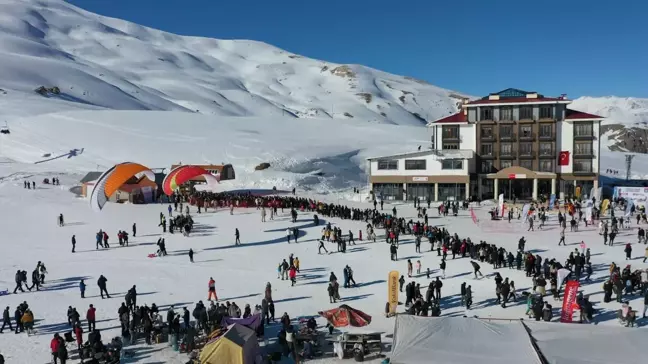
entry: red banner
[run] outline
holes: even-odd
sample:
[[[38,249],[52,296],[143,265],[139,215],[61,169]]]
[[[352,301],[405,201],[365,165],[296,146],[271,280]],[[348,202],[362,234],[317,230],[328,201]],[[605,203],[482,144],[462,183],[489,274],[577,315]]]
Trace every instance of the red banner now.
[[[472,220],[476,225],[478,221],[478,220],[476,215],[472,207],[470,209],[470,213]]]
[[[571,323],[573,318],[573,312],[576,305],[576,299],[578,292],[579,285],[580,285],[578,281],[570,280],[566,284],[562,309],[560,322],[565,323]]]

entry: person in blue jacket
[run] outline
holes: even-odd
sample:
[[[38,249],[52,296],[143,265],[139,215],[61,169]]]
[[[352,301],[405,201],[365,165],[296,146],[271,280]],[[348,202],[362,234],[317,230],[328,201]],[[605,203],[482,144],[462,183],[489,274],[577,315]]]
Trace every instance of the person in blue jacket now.
[[[83,279],[82,279],[79,284],[80,294],[81,292],[81,298],[85,298],[85,295],[86,285]]]

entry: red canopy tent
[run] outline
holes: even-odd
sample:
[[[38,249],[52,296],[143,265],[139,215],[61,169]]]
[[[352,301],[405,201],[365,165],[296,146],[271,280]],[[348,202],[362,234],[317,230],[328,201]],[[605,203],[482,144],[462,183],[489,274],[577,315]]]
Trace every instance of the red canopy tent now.
[[[319,315],[327,319],[330,324],[336,328],[349,326],[356,327],[361,327],[366,326],[371,323],[371,316],[359,310],[357,310],[347,305],[342,305],[338,308],[318,312]]]

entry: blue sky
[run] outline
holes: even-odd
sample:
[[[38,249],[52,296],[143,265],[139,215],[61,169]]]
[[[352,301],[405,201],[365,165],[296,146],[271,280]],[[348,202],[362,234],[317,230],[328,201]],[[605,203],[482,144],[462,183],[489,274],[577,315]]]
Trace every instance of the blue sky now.
[[[556,0],[464,0],[460,1],[434,0],[389,1],[385,0],[327,0],[256,0],[69,0],[74,4],[91,11],[175,33],[226,39],[252,39],[266,42],[295,53],[332,62],[362,64],[393,73],[419,78],[436,85],[474,95],[483,95],[509,87],[538,91],[547,95],[567,94],[571,98],[584,95],[597,96],[607,95],[648,97],[648,27],[646,23],[648,1]]]

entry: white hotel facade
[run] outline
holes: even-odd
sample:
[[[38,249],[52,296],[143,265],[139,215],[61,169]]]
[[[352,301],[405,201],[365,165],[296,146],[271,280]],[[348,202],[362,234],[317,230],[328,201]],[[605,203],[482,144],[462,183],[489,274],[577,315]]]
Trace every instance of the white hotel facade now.
[[[460,111],[452,115],[428,123],[431,144],[428,149],[403,154],[368,158],[370,189],[387,200],[411,200],[417,197],[434,201],[494,198],[502,192],[506,199],[536,199],[543,195],[546,199],[553,193],[558,198],[588,194],[593,187],[597,187],[600,163],[600,124],[603,119],[599,116],[573,110],[566,107],[572,102],[564,96],[551,98],[534,92],[528,92],[516,89],[507,89],[473,101],[465,101]]]

